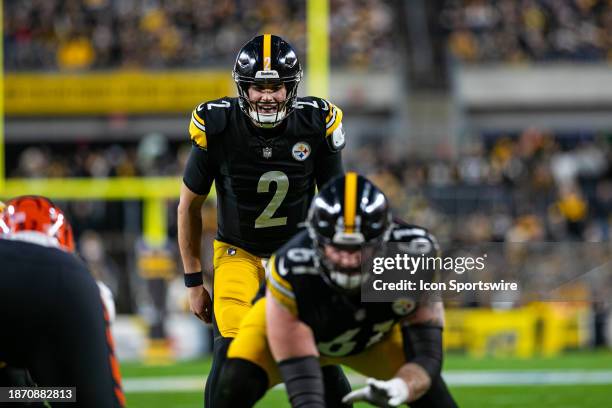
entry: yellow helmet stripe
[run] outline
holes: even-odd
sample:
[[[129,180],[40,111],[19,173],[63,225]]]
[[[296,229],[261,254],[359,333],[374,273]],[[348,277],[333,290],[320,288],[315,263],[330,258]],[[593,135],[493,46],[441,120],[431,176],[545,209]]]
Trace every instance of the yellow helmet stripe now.
[[[263,39],[263,66],[264,70],[271,70],[271,34],[264,34]]]
[[[344,209],[344,224],[346,233],[353,233],[355,229],[355,224],[357,192],[357,174],[354,172],[348,172],[345,176],[345,186]]]

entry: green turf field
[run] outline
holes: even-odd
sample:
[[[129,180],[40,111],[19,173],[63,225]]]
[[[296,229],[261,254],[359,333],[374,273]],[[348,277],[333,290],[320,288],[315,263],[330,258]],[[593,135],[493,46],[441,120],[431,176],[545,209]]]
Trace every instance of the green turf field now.
[[[612,382],[603,384],[589,384],[543,385],[536,384],[514,385],[471,385],[451,386],[451,391],[461,407],[519,407],[523,408],[548,407],[603,407],[612,406]],[[199,360],[162,367],[150,367],[139,364],[122,364],[122,373],[126,383],[128,406],[134,408],[177,408],[202,406],[202,394],[196,390],[174,391],[170,389],[162,389],[150,391],[139,390],[130,392],[134,380],[147,383],[148,380],[171,379],[180,384],[193,383],[196,388],[208,371],[210,364],[209,360]],[[529,372],[545,375],[549,373],[590,372],[612,372],[612,351],[599,352],[578,352],[568,353],[556,358],[514,359],[491,359],[475,360],[464,356],[454,355],[447,356],[445,363],[445,370],[449,375],[470,372],[484,374],[501,371],[514,373]],[[289,407],[284,390],[275,388],[256,406],[273,408]],[[369,406],[360,403],[359,408]]]

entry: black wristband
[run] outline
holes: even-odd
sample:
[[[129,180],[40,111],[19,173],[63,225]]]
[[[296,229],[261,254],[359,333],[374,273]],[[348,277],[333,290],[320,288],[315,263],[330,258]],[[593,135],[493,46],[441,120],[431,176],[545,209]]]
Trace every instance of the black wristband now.
[[[285,384],[287,393],[292,407],[309,408],[325,408],[324,386],[322,372],[317,358],[313,356],[307,356],[305,357],[291,358],[279,362],[278,365],[281,376]]]
[[[402,327],[405,353],[408,361],[420,365],[428,374],[433,381],[441,373],[443,358],[442,335],[442,327],[423,324],[415,324]]]
[[[199,286],[203,284],[203,273],[204,272],[200,271],[199,272],[191,273],[185,273],[184,276],[184,282],[186,287],[195,287]]]

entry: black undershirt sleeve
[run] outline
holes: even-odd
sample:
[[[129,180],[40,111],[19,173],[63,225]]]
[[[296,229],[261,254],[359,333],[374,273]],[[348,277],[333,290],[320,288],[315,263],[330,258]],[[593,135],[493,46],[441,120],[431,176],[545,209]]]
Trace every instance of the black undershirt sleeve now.
[[[183,179],[184,184],[193,192],[200,195],[208,195],[214,179],[214,174],[212,160],[208,151],[202,149],[196,146],[192,146],[184,172]]]
[[[425,324],[414,324],[410,325],[402,326],[402,333],[404,344],[404,349],[406,356],[408,362],[415,363],[422,367],[429,375],[432,381],[439,376],[441,372],[443,359],[442,338],[443,327]]]
[[[325,408],[324,383],[321,369],[317,358],[313,356],[307,356],[303,357],[291,358],[279,362],[278,365],[292,408]]]
[[[342,162],[342,156],[340,151],[336,152],[332,152],[326,149],[326,151],[319,154],[315,163],[315,175],[317,187],[320,191],[324,185],[335,177],[340,176],[344,174],[344,170]]]

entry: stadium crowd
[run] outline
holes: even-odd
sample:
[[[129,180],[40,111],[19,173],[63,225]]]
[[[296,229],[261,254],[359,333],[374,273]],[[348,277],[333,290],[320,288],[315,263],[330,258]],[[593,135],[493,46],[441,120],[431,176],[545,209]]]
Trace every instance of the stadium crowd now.
[[[365,148],[358,151],[359,167],[366,169],[391,197],[398,214],[420,225],[428,225],[444,242],[487,242],[562,241],[566,240],[607,241],[611,237],[609,233],[612,211],[612,193],[611,142],[605,138],[575,139],[570,136],[558,137],[536,129],[528,129],[517,136],[501,136],[466,146],[456,159],[444,158],[402,157],[389,161],[393,154]]]
[[[5,51],[5,66],[7,70],[71,70],[119,68],[190,68],[204,66],[227,66],[235,57],[235,52],[247,39],[262,32],[275,32],[286,38],[299,50],[305,51],[305,2],[301,0],[274,1],[270,0],[226,0],[208,1],[87,0],[74,1],[52,0],[4,1],[6,26],[4,31]],[[354,67],[377,68],[389,66],[393,62],[392,42],[387,40],[391,34],[391,10],[383,0],[331,0],[332,14],[330,44],[332,50],[331,59],[333,64],[350,64]]]
[[[547,62],[563,60],[582,61],[612,61],[612,3],[605,0],[446,0],[440,16],[440,23],[448,36],[448,43],[452,55],[462,61],[469,62]]]

